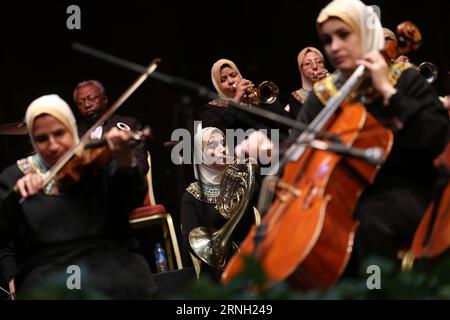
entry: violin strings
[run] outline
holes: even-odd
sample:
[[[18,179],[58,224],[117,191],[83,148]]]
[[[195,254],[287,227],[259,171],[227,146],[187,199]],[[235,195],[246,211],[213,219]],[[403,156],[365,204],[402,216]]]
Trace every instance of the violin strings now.
[[[9,295],[7,296],[12,296],[12,294],[1,286],[0,285],[0,289],[7,294]]]

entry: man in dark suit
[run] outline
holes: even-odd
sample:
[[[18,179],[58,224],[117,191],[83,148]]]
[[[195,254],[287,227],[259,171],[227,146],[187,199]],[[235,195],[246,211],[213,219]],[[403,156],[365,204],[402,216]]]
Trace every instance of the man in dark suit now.
[[[98,80],[88,80],[79,83],[75,89],[73,95],[74,100],[79,112],[79,116],[77,120],[78,130],[80,137],[104,114],[108,107],[108,97],[106,96],[104,87]],[[91,135],[91,139],[99,139],[109,130],[115,126],[122,130],[131,131],[141,130],[142,124],[135,118],[113,114],[107,121],[93,131]],[[144,175],[148,172],[148,168],[147,156],[145,143],[138,143],[134,150],[136,164]]]

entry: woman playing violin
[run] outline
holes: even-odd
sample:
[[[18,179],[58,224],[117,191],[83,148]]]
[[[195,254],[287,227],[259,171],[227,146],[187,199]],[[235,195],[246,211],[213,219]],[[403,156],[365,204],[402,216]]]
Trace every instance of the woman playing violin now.
[[[95,175],[84,176],[77,184],[61,189],[56,182],[44,186],[42,176],[79,141],[75,119],[67,103],[56,95],[47,95],[34,100],[27,109],[25,120],[36,154],[19,161],[5,170],[0,176],[0,269],[12,295],[17,291],[19,297],[46,298],[122,298],[127,299],[151,297],[157,291],[144,258],[129,251],[129,235],[128,213],[142,203],[146,190],[145,181],[138,169],[129,142],[130,136],[125,132],[114,128],[105,135],[113,159]]]
[[[448,116],[432,87],[415,70],[394,64],[389,68],[380,51],[384,45],[383,30],[377,16],[372,9],[358,0],[334,0],[322,10],[317,20],[317,26],[319,35],[330,63],[338,70],[336,74],[319,81],[314,87],[314,94],[301,110],[297,119],[309,124],[327,102],[359,65],[366,66],[367,79],[353,97],[353,101],[362,103],[371,115],[394,132],[394,142],[391,152],[372,185],[364,191],[357,205],[354,217],[360,222],[356,233],[352,257],[348,271],[353,271],[369,254],[379,254],[395,259],[397,250],[409,244],[416,228],[432,197],[434,180],[437,174],[432,161],[443,149],[446,143],[446,136],[448,125]]]

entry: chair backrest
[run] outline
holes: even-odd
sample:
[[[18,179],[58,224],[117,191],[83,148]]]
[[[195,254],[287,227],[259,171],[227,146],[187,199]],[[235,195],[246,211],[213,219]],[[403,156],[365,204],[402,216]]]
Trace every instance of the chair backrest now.
[[[154,195],[152,179],[152,172],[151,155],[149,151],[147,151],[147,160],[149,168],[146,175],[148,186],[148,191],[144,201],[144,205],[148,205],[152,206],[156,205],[156,203]]]

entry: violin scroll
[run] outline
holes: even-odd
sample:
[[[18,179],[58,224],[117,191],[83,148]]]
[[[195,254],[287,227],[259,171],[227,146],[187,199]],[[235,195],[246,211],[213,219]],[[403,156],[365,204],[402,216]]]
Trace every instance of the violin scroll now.
[[[413,23],[409,21],[405,21],[397,26],[398,44],[398,54],[404,54],[418,49],[422,42],[422,37],[420,32],[417,26]]]
[[[401,55],[405,54],[418,49],[422,42],[422,37],[420,32],[417,26],[413,23],[409,21],[404,21],[398,25],[396,30],[397,42],[393,39],[388,39],[393,41],[385,41],[385,47],[383,51],[388,60],[392,60],[396,58]]]

